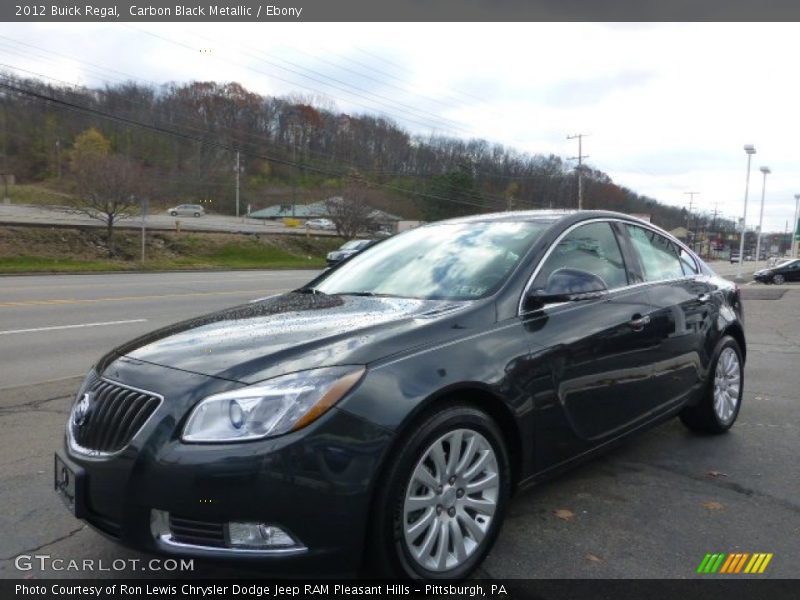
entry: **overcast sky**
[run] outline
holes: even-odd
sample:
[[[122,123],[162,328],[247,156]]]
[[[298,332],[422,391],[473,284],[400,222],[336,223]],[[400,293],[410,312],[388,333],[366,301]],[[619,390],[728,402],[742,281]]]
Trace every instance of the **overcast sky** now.
[[[697,192],[695,206],[710,213],[716,207],[729,219],[742,215],[746,169],[745,143],[755,144],[747,225],[757,224],[762,185],[761,165],[773,169],[767,180],[763,230],[782,231],[795,212],[794,193],[800,193],[800,128],[798,124],[800,24],[543,24],[537,23],[393,24],[368,23],[148,24],[42,24],[0,24],[0,63],[68,82],[91,86],[134,79],[149,83],[199,80],[236,81],[261,94],[316,96],[320,102],[347,112],[383,114],[412,132],[483,138],[528,152],[574,156],[578,146],[566,134],[585,133],[584,148],[589,164],[609,174],[615,182],[669,204],[689,207],[687,191]]]

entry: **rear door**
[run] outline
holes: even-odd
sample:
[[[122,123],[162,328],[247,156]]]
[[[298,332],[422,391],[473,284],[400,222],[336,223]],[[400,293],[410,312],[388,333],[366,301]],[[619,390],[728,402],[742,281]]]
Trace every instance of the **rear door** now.
[[[654,396],[663,411],[686,400],[688,395],[700,387],[704,379],[704,365],[711,350],[707,346],[713,330],[718,308],[714,285],[701,272],[692,255],[680,246],[654,230],[640,225],[624,224],[624,230],[633,253],[632,261],[639,261],[651,305],[652,330],[656,337],[652,356]]]

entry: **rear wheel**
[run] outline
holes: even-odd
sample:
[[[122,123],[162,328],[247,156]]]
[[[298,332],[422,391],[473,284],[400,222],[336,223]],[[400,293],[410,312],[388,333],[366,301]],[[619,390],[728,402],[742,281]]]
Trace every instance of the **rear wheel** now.
[[[510,466],[502,434],[494,421],[482,410],[466,405],[448,407],[428,415],[410,433],[389,465],[377,495],[369,543],[369,563],[372,571],[385,576],[427,579],[459,579],[467,576],[485,558],[498,534],[510,492]]]
[[[711,433],[722,433],[730,429],[737,417],[740,409],[743,392],[743,364],[741,350],[733,337],[725,336],[717,345],[712,363],[712,376],[702,399],[694,406],[684,408],[680,415],[682,422],[691,429]]]

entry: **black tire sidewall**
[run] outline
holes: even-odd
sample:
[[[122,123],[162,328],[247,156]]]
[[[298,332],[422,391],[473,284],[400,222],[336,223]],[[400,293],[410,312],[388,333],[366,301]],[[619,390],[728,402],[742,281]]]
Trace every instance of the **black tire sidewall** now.
[[[387,466],[376,506],[374,542],[381,547],[375,549],[381,557],[380,571],[397,577],[416,579],[447,579],[456,580],[465,578],[481,563],[492,547],[502,525],[510,492],[511,473],[508,454],[502,433],[496,423],[484,411],[466,404],[442,409],[421,420],[405,437],[402,443],[397,446],[397,455]],[[497,460],[500,479],[497,507],[488,531],[481,547],[460,566],[442,573],[429,571],[420,566],[408,553],[402,529],[404,498],[411,474],[424,452],[431,444],[449,431],[462,428],[473,429],[485,437],[492,446]]]
[[[778,285],[780,285],[785,282],[783,281],[777,281],[778,276],[779,277],[783,278],[783,276],[781,275],[773,275],[772,279],[772,283]]]

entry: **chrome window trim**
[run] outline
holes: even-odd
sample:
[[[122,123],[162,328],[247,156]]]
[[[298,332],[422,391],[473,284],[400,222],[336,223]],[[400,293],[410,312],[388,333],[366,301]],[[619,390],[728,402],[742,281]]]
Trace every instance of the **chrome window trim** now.
[[[617,217],[596,217],[573,224],[560,234],[549,247],[529,278],[524,288],[518,303],[517,316],[523,316],[537,311],[524,311],[523,306],[525,298],[535,279],[538,275],[547,259],[563,238],[575,229],[583,225],[601,222],[611,223],[615,222],[637,226],[647,229],[666,238],[677,246],[686,250],[698,269],[697,273],[691,275],[652,281],[645,281],[616,288],[609,290],[609,294],[615,294],[621,291],[662,283],[694,279],[702,274],[694,257],[694,252],[667,232],[649,223],[632,218],[628,219]],[[561,302],[539,310],[545,310],[549,308],[562,306],[567,303]]]
[[[90,449],[82,447],[75,441],[72,429],[72,412],[75,406],[74,403],[70,411],[66,427],[67,440],[70,451],[85,457],[96,458],[106,458],[115,456],[123,452],[129,447],[131,443],[157,413],[164,401],[164,396],[160,394],[125,384],[119,382],[106,377],[98,377],[98,381],[104,381],[112,385],[124,388],[154,397],[158,398],[158,403],[152,413],[141,426],[137,432],[135,432],[130,441],[117,451],[111,452]]]

